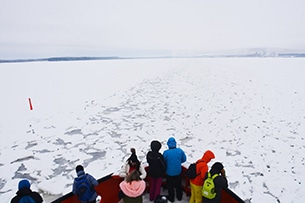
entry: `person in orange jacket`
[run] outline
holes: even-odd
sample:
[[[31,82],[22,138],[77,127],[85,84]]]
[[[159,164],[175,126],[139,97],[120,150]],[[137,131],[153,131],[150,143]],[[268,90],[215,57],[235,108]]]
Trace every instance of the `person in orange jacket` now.
[[[215,156],[213,152],[209,150],[208,150],[203,154],[202,158],[196,161],[196,172],[197,176],[193,179],[190,180],[191,193],[190,202],[191,203],[202,203],[202,192],[201,192],[204,181],[205,176],[208,171],[208,164],[211,160],[215,158]]]

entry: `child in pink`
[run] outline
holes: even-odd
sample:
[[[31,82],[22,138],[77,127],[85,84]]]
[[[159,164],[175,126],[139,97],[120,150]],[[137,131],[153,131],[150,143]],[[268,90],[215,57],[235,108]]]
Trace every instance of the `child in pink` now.
[[[146,186],[145,181],[140,179],[140,175],[138,171],[137,170],[133,170],[126,178],[126,180],[122,181],[119,186],[120,186],[121,191],[123,194],[124,203],[141,203],[143,202],[143,198],[142,196],[146,188]]]

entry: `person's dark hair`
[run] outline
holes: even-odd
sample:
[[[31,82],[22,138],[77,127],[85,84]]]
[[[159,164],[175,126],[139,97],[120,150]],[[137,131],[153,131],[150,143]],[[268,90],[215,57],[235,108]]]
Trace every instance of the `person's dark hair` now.
[[[222,163],[218,162],[217,162],[213,164],[211,168],[211,172],[213,172],[213,174],[220,173],[221,171],[224,167]]]
[[[131,148],[130,151],[131,151],[131,155],[128,159],[128,161],[134,162],[138,162],[138,158],[137,157],[135,148]]]
[[[84,171],[84,169],[82,165],[78,165],[77,167],[76,165],[76,173],[78,173],[80,171]]]
[[[131,163],[131,162],[136,163],[135,166],[137,170],[139,170],[140,164],[140,162],[137,157],[135,148],[131,148],[130,150],[132,154],[131,155],[127,160],[129,165],[132,166]]]
[[[131,172],[126,178],[126,182],[131,183],[133,181],[139,181],[140,179],[140,175],[139,171],[135,170]]]

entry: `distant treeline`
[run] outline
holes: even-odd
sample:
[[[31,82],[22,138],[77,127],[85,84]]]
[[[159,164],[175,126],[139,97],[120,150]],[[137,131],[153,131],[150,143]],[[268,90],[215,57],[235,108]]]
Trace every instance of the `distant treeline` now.
[[[220,57],[229,58],[239,58],[237,57],[244,58],[248,58],[246,57],[253,58],[265,58],[270,57],[287,58],[296,58],[305,57],[305,53],[261,53],[257,52],[259,53],[241,54],[231,54],[213,55],[206,55],[196,56],[196,58],[222,58]]]
[[[9,63],[26,62],[33,62],[48,61],[52,62],[61,61],[76,61],[93,60],[112,60],[123,59],[119,57],[50,57],[50,58],[32,59],[23,59],[5,60],[1,60],[0,58],[0,63]]]
[[[138,59],[165,58],[209,58],[230,57],[281,57],[294,58],[305,57],[305,53],[279,53],[271,55],[269,55],[258,53],[254,53],[252,54],[228,54],[220,55],[214,54],[216,55],[212,55],[206,54],[208,55],[192,56],[178,56],[172,57],[168,56],[162,57],[114,57],[55,57],[36,59],[21,59],[5,60],[1,60],[0,58],[0,63],[9,63],[28,62],[34,62],[47,61],[51,62],[70,61],[75,61],[96,60],[108,60],[129,59]]]
[[[279,57],[305,57],[305,53],[298,53],[300,54],[294,53],[288,53],[284,54],[278,54]]]

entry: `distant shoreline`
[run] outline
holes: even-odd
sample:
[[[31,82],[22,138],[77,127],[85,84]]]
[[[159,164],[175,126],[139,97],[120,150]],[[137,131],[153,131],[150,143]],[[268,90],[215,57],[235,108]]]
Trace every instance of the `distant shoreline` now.
[[[13,63],[34,62],[44,62],[42,61],[51,62],[72,61],[78,61],[99,60],[114,60],[135,59],[152,59],[173,58],[248,58],[271,58],[269,57],[276,58],[303,58],[305,57],[305,53],[280,53],[272,55],[267,55],[258,53],[254,53],[252,54],[236,54],[212,55],[188,56],[171,56],[143,57],[118,57],[114,56],[108,57],[51,57],[47,58],[27,59],[17,59],[1,60],[0,58],[0,63]]]

